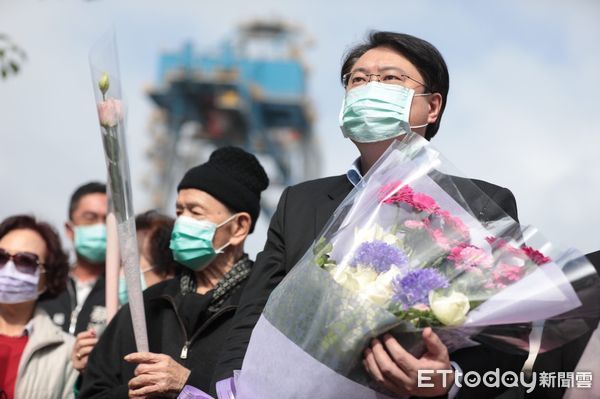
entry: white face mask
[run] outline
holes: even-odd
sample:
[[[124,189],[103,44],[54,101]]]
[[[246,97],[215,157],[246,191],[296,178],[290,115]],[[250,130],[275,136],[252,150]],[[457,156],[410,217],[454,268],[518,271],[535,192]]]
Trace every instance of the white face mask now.
[[[40,274],[40,267],[37,268],[35,274],[29,274],[23,273],[17,270],[12,260],[9,260],[0,270],[0,303],[11,304],[25,302],[35,300],[39,297],[40,293],[38,289]]]
[[[412,89],[399,85],[395,85],[376,82],[371,82],[365,85],[349,90],[344,97],[339,117],[339,123],[344,136],[360,143],[367,143],[378,142],[397,137],[408,132],[413,128],[420,128],[428,125],[410,126],[409,121],[410,111],[413,97],[427,95],[431,93],[416,94]]]

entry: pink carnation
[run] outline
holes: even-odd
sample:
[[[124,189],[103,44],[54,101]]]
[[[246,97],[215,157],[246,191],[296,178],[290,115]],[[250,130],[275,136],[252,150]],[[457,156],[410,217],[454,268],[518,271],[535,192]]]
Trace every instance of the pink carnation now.
[[[457,270],[461,270],[473,272],[481,274],[481,268],[485,268],[487,269],[491,267],[494,259],[482,249],[472,245],[462,244],[451,249],[448,259],[454,262]]]
[[[522,250],[527,256],[531,260],[538,265],[542,265],[551,261],[552,260],[548,257],[547,257],[537,250],[531,247],[527,246],[522,246]]]
[[[379,198],[383,203],[390,204],[405,203],[412,204],[413,191],[411,187],[407,185],[400,181],[393,183],[389,183],[382,187],[379,192]]]
[[[404,222],[404,226],[410,229],[420,229],[426,227],[426,225],[423,221],[415,220],[407,220]]]
[[[432,240],[441,248],[445,250],[449,250],[450,248],[450,240],[446,237],[441,229],[434,229],[430,228],[427,230]]]
[[[101,126],[106,128],[110,128],[115,126],[123,119],[122,105],[121,101],[116,99],[111,98],[104,101],[98,104],[98,113]]]
[[[492,236],[488,236],[490,237],[486,237],[486,241],[491,245],[494,252],[498,251],[502,251],[504,253],[522,258],[523,252],[514,246],[509,244],[505,239]]]
[[[497,268],[492,273],[493,280],[496,285],[501,288],[509,284],[517,281],[521,279],[524,274],[525,270],[521,267],[513,265],[505,264],[499,264]]]
[[[412,197],[412,206],[420,211],[426,211],[432,213],[438,210],[439,207],[433,198],[425,194],[421,193],[415,193]]]
[[[442,218],[444,223],[447,228],[455,233],[459,236],[461,241],[468,241],[470,238],[470,231],[468,227],[464,224],[460,218],[452,216],[448,211],[442,210],[438,210],[434,213]]]

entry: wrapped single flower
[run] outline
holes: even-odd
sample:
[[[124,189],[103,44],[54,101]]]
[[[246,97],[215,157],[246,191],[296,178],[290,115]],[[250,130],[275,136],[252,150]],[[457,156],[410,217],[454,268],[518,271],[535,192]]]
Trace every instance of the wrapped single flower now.
[[[139,257],[128,157],[126,145],[126,134],[125,119],[126,107],[123,98],[121,79],[119,71],[115,34],[110,34],[96,42],[90,51],[89,58],[96,106],[107,170],[107,181],[110,211],[107,220],[113,221],[117,231],[112,230],[118,237],[118,253],[106,257],[112,261],[106,264],[106,291],[107,319],[116,313],[119,262],[122,266],[127,286],[129,305],[137,350],[141,352],[148,351],[148,343],[139,264]]]

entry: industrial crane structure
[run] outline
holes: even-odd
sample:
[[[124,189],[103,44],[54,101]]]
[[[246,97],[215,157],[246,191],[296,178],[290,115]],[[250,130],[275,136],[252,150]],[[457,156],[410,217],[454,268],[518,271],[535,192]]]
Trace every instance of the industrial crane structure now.
[[[205,161],[214,149],[227,145],[237,145],[256,155],[265,167],[271,181],[271,187],[263,197],[263,208],[269,216],[273,211],[279,194],[285,186],[319,176],[320,158],[316,150],[311,104],[307,96],[307,69],[302,59],[303,41],[301,30],[283,22],[256,21],[240,25],[233,39],[224,41],[216,51],[197,52],[191,43],[186,43],[180,51],[164,53],[159,58],[159,84],[147,91],[156,106],[150,125],[151,143],[148,153],[153,168],[143,181],[151,194],[153,208],[170,210],[174,199],[175,186],[186,170]]]

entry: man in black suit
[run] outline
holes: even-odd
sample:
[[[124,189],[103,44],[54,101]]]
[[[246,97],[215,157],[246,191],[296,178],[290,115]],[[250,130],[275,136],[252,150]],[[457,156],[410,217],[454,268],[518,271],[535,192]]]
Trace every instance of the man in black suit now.
[[[449,87],[449,78],[445,61],[436,48],[426,41],[409,35],[387,32],[373,32],[367,42],[351,49],[345,58],[341,71],[341,77],[346,93],[340,118],[340,125],[344,136],[350,138],[358,148],[360,156],[347,174],[310,181],[288,188],[283,192],[269,228],[267,241],[263,250],[258,256],[235,320],[217,370],[219,379],[230,377],[234,369],[240,369],[252,330],[271,292],[308,249],[336,208],[359,180],[374,164],[394,140],[410,129],[429,140],[437,133],[445,106]],[[416,358],[404,351],[395,339],[387,336],[375,341],[365,352],[365,367],[375,380],[393,392],[418,396],[446,395],[453,385],[453,373],[449,377],[449,383],[443,387],[440,374],[432,381],[434,388],[417,388],[417,369],[452,370],[447,349],[430,329],[425,329],[423,337],[428,352],[420,358]],[[489,198],[476,196],[464,198],[474,215],[481,220],[494,220],[503,212],[517,219],[516,201],[509,190],[482,181],[472,180]],[[479,355],[466,349],[457,357],[490,359],[495,353],[480,350]],[[465,179],[456,179],[456,186],[472,184]],[[520,366],[516,361],[507,366],[518,370]],[[464,359],[463,372],[469,362]]]

